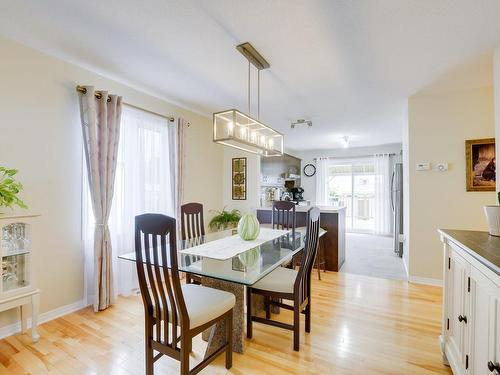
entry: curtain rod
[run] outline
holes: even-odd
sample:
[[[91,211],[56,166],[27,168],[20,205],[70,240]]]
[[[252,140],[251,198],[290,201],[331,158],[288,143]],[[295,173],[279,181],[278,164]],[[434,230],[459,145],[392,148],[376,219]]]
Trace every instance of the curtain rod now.
[[[375,155],[384,155],[395,156],[399,154],[393,153],[375,153],[373,154],[366,155],[346,156],[341,156],[337,157],[335,156],[329,156],[324,158],[331,159],[344,159],[363,158],[372,157]],[[313,158],[313,160],[317,160],[323,157],[315,157],[317,158]]]
[[[128,106],[147,112],[166,119],[171,122],[175,121],[175,118],[172,116],[167,116],[148,110],[142,108],[125,102],[122,103]],[[76,91],[85,94],[87,93],[87,89],[83,86],[77,85],[76,87]],[[101,99],[102,97],[102,93],[96,90],[95,95],[96,99]],[[108,102],[112,101],[111,100],[108,96],[107,102]],[[187,126],[190,126],[189,122]]]

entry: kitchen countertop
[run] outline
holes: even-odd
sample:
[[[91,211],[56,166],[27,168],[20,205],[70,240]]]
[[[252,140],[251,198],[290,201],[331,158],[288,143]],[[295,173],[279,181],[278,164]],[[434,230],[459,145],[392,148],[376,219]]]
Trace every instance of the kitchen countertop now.
[[[492,236],[487,232],[479,231],[457,230],[450,230],[440,229],[439,233],[450,241],[455,243],[462,248],[473,257],[485,266],[500,276],[500,237]]]
[[[337,213],[341,211],[346,209],[346,206],[317,206],[320,210],[321,213]],[[296,212],[306,212],[313,206],[301,206],[297,205],[296,208]],[[268,210],[268,211],[272,210],[272,206],[268,206],[266,207],[258,207],[257,210]]]

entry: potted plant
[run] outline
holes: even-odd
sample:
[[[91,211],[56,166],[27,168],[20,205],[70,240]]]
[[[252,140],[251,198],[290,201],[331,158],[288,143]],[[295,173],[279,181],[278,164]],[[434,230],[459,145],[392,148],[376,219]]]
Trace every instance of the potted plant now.
[[[490,235],[496,236],[500,236],[500,205],[488,205],[489,206],[484,206],[485,213],[489,227],[489,231]],[[497,198],[499,204],[500,204],[500,192],[497,192]]]
[[[18,196],[23,187],[21,183],[17,181],[14,176],[19,172],[15,169],[8,169],[4,167],[0,167],[0,211],[4,206],[13,209],[15,205],[26,210],[27,206],[25,204]]]
[[[217,214],[210,220],[209,224],[209,228],[213,231],[218,231],[236,227],[241,217],[240,211],[235,209],[228,211],[224,208],[220,211],[215,211]]]

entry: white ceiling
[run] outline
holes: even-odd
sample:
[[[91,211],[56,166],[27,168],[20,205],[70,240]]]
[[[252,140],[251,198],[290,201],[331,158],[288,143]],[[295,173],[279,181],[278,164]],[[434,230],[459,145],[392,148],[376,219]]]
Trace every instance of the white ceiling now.
[[[400,142],[405,103],[405,98],[430,84],[438,77],[480,55],[489,54],[500,41],[500,0],[364,0],[352,1],[330,0],[319,1],[309,0],[109,0],[105,1],[31,0],[18,1],[0,0],[0,34],[73,62],[205,114],[234,107],[246,110],[246,61],[233,47],[249,40],[271,64],[271,69],[261,73],[261,119],[286,135],[286,148],[292,150],[338,148],[343,135],[350,136],[352,147]],[[290,121],[300,118],[312,119],[313,129],[302,128],[290,129]]]

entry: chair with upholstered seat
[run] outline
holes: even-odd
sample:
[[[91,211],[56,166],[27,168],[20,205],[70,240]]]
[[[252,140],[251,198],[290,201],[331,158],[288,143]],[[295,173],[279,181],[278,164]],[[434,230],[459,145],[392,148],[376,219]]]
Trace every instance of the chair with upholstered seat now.
[[[227,369],[232,367],[232,334],[233,308],[235,304],[235,296],[231,293],[194,284],[181,285],[177,260],[176,231],[176,219],[160,214],[145,214],[135,217],[135,249],[138,278],[145,311],[145,341],[146,375],[154,374],[154,362],[164,355],[180,361],[180,375],[196,374],[220,354],[225,351]],[[189,356],[192,349],[192,338],[220,321],[225,321],[226,333],[226,343],[191,370],[189,368]]]
[[[314,207],[307,212],[307,228],[303,253],[304,252],[299,270],[279,267],[247,289],[247,337],[252,338],[253,332],[252,323],[257,322],[291,330],[293,331],[294,342],[293,343],[294,350],[299,351],[300,325],[300,313],[305,314],[305,331],[310,333],[311,321],[311,273],[318,246],[318,237],[320,225],[320,212],[318,208]],[[271,300],[271,304],[293,311],[293,325],[271,320],[269,311],[267,311],[266,318],[258,317],[252,315],[252,294],[262,295]],[[286,300],[293,301],[293,306],[278,302],[280,300]]]
[[[205,235],[205,231],[203,213],[203,204],[194,202],[192,203],[187,203],[181,206],[181,234],[182,240],[192,240],[199,239]],[[186,275],[186,281],[188,284],[192,283],[201,285],[201,276],[188,273]],[[194,259],[195,261],[199,259]]]

